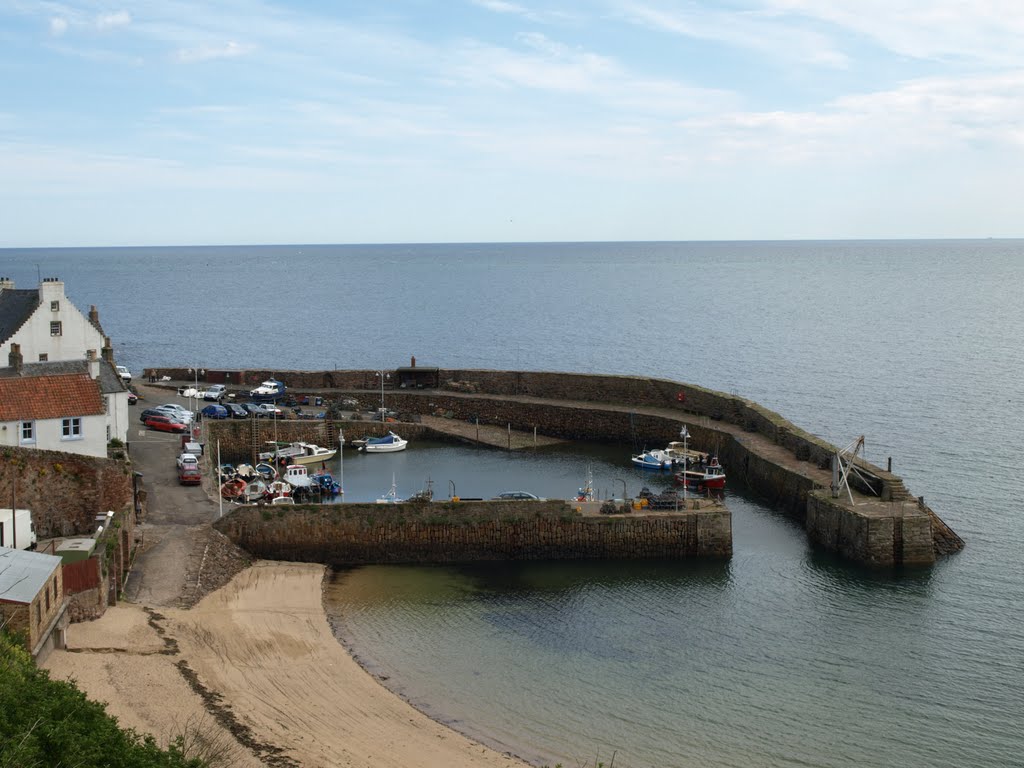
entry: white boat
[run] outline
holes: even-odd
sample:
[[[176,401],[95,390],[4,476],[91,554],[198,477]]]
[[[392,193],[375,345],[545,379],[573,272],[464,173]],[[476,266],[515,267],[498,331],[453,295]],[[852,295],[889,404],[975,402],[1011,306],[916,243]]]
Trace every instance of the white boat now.
[[[289,496],[277,496],[271,499],[270,504],[275,505],[294,505],[295,501]]]
[[[659,449],[653,449],[632,456],[631,460],[633,465],[642,469],[659,470],[668,470],[672,468],[674,463],[672,458],[668,456],[665,452]]]
[[[257,478],[247,483],[239,496],[239,500],[245,503],[251,503],[264,498],[267,490],[267,484],[261,479]]]
[[[291,464],[315,464],[328,461],[337,455],[337,449],[320,447],[314,444],[299,441],[285,444],[274,443],[274,449],[259,454],[259,458],[263,462],[279,461],[285,459]]]
[[[394,432],[390,432],[382,437],[369,438],[360,450],[369,453],[375,453],[394,452],[403,450],[408,446],[408,441],[395,434]]]
[[[312,486],[312,481],[309,477],[307,467],[303,465],[289,464],[281,477],[286,482],[294,489],[308,489]]]
[[[290,496],[292,490],[292,486],[283,480],[278,479],[271,482],[267,485],[266,497],[270,499],[272,503],[277,498]]]
[[[397,492],[395,480],[393,475],[393,479],[391,487],[389,491],[376,500],[376,504],[395,504],[400,503],[401,500],[397,498]]]

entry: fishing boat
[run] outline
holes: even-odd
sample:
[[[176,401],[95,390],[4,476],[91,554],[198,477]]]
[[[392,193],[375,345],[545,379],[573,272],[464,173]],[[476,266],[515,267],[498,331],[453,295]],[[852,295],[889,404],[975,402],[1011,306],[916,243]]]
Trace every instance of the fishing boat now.
[[[387,436],[368,438],[366,443],[359,449],[367,453],[377,453],[394,452],[403,450],[408,446],[408,441],[402,438],[393,432],[389,432]]]
[[[680,485],[685,485],[687,489],[701,492],[705,490],[723,490],[726,482],[726,476],[724,468],[720,465],[717,457],[711,457],[709,460],[693,465],[675,474],[675,484]]]
[[[401,502],[400,498],[398,500],[395,480],[393,475],[392,483],[388,492],[387,492],[376,500],[376,504],[396,504]]]
[[[584,486],[580,487],[574,500],[578,502],[589,502],[594,500],[594,496],[592,472],[592,467],[588,464],[586,479]]]
[[[283,497],[290,497],[292,490],[292,486],[283,480],[278,479],[269,483],[266,490],[265,497],[271,500],[271,504],[277,499]]]
[[[673,469],[673,459],[665,454],[665,452],[659,449],[653,449],[651,450],[646,450],[639,454],[633,455],[631,459],[633,465],[641,469],[661,471]]]
[[[312,483],[320,488],[321,492],[332,496],[342,494],[343,491],[340,485],[329,472],[318,472],[311,476]]]
[[[289,443],[269,443],[273,448],[257,455],[262,462],[278,462],[285,461],[289,464],[303,464],[308,465],[322,463],[328,461],[337,455],[337,449],[321,447],[317,445],[300,441]]]
[[[661,452],[668,458],[672,460],[675,465],[682,466],[688,462],[691,464],[699,463],[702,461],[707,462],[709,458],[709,454],[688,448],[686,442],[680,441],[673,441]]]
[[[240,498],[245,491],[248,484],[244,479],[236,477],[223,483],[220,490],[223,498],[229,500],[234,500]]]
[[[265,497],[267,490],[267,485],[265,481],[259,477],[247,483],[245,487],[239,495],[238,500],[244,503],[252,503],[261,500]]]
[[[299,489],[307,490],[312,486],[312,481],[308,474],[307,467],[303,465],[289,464],[281,477],[287,483],[292,487],[293,493]]]
[[[266,462],[260,462],[254,466],[256,471],[263,480],[267,482],[273,482],[277,477],[278,473],[276,469],[273,465]]]
[[[246,463],[236,465],[235,472],[236,476],[248,482],[259,477],[259,474],[255,468],[251,465]]]

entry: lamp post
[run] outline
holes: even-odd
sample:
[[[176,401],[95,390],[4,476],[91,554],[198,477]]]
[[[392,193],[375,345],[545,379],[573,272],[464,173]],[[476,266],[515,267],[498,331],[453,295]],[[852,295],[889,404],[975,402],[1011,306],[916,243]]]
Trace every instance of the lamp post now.
[[[683,476],[683,500],[685,505],[687,498],[687,488],[688,478],[687,473],[689,465],[688,446],[688,441],[689,435],[685,424],[681,426],[680,437],[683,441],[684,447],[684,457],[683,461],[684,465]]]
[[[198,418],[198,377],[202,374],[205,378],[205,369],[201,370],[197,368],[189,368],[188,372],[192,373],[194,377],[194,382],[192,398],[194,398],[194,404],[193,408],[194,418]]]
[[[344,482],[343,455],[344,435],[343,430],[339,429],[339,441],[338,445],[339,465],[339,486],[341,490],[342,498],[344,495]]]
[[[382,423],[386,421],[385,416],[386,413],[384,405],[384,388],[385,380],[390,380],[390,375],[383,370],[375,371],[375,376],[380,377],[381,391],[381,402],[380,411]]]

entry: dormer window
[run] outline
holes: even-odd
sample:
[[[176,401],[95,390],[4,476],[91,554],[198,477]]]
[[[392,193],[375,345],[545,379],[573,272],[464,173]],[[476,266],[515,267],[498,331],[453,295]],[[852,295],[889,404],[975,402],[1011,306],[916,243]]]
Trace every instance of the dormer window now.
[[[50,322],[50,332],[52,337],[57,337],[62,336],[62,323],[58,321]]]
[[[51,311],[55,312],[59,312],[60,308],[60,304],[59,300],[54,300],[50,302]]]

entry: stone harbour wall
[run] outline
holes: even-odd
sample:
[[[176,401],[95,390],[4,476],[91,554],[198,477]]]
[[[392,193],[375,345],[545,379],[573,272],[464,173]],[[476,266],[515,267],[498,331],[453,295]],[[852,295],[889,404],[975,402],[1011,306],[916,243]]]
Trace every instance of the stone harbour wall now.
[[[723,508],[654,516],[583,516],[563,502],[436,502],[424,504],[347,504],[300,507],[247,506],[237,508],[214,525],[234,542],[258,558],[324,563],[335,566],[388,563],[423,563],[519,560],[611,558],[622,559],[657,558],[730,557],[732,550],[731,515]]]

